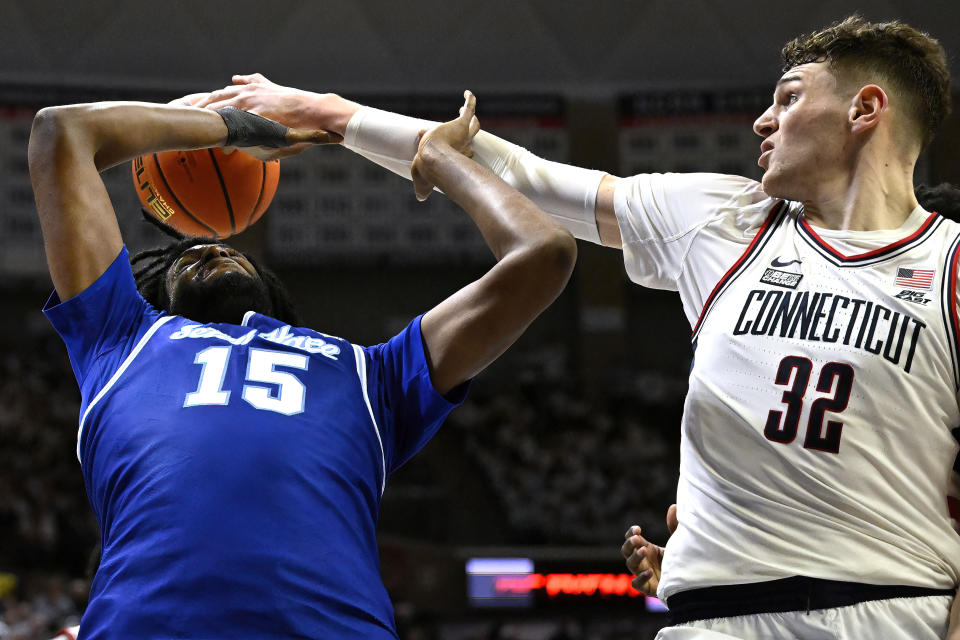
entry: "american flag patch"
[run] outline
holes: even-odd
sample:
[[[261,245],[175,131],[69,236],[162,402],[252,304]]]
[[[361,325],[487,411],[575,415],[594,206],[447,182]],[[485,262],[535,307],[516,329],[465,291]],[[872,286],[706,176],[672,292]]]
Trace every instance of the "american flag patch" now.
[[[931,290],[935,270],[929,269],[903,268],[901,266],[897,271],[895,282],[895,286],[901,286],[913,289],[922,289]]]

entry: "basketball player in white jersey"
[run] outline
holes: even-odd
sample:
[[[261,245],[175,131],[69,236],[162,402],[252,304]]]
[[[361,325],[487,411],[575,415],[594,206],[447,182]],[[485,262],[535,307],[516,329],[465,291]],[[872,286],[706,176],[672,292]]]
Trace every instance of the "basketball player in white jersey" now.
[[[635,525],[628,530],[625,536],[626,540],[622,546],[621,553],[626,558],[627,566],[635,576],[632,582],[633,586],[646,596],[656,597],[665,549],[657,544],[648,541],[643,537],[641,528]],[[935,211],[944,218],[956,222],[960,221],[960,189],[950,184],[944,183],[936,186],[918,185],[914,191],[920,206],[929,211]],[[668,509],[666,519],[668,531],[672,534],[677,529],[676,510],[676,503]]]
[[[791,637],[916,639],[945,637],[960,571],[958,443],[960,432],[957,279],[960,227],[918,206],[911,180],[917,156],[949,111],[949,78],[943,48],[929,36],[898,22],[875,24],[853,17],[784,46],[784,75],[778,80],[771,105],[756,121],[763,181],[713,174],[644,174],[625,179],[546,161],[482,131],[474,141],[475,157],[564,223],[579,238],[622,249],[628,275],[640,285],[678,291],[693,332],[694,360],[682,426],[681,470],[677,496],[679,527],[668,543],[658,593],[670,608],[670,625],[657,636],[662,639]],[[408,178],[418,133],[433,124],[364,107],[337,96],[279,87],[258,74],[234,77],[234,85],[211,94],[200,106],[232,106],[257,112],[291,126],[321,128],[344,134],[347,147]]]

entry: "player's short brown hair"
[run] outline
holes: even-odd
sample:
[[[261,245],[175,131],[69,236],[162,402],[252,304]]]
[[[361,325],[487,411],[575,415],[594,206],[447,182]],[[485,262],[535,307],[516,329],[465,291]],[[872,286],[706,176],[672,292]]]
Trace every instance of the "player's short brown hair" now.
[[[925,33],[898,21],[870,23],[858,15],[853,15],[822,30],[801,36],[787,43],[781,51],[784,72],[799,65],[814,62],[827,62],[834,71],[840,75],[849,74],[857,78],[866,77],[890,90],[905,101],[905,111],[917,126],[922,146],[930,141],[950,110],[950,78],[944,49],[937,40]]]

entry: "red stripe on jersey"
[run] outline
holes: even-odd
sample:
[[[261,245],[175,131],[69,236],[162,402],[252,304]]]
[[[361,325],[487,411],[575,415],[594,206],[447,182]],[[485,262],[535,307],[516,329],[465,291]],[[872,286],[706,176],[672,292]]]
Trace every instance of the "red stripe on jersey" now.
[[[915,239],[926,231],[938,216],[936,213],[931,213],[925,221],[914,233],[907,237],[901,239],[883,247],[860,254],[851,256],[847,256],[836,250],[820,237],[803,217],[799,217],[799,222],[807,233],[821,246],[835,256],[843,260],[858,260],[873,257],[877,255],[894,249],[910,242]]]
[[[902,286],[909,288],[931,289],[932,285],[932,280],[928,279],[922,279],[896,278],[895,285]]]
[[[764,235],[770,225],[771,221],[775,218],[777,214],[785,205],[785,201],[779,201],[771,210],[757,234],[744,252],[737,261],[721,278],[715,286],[708,297],[701,311],[692,333],[695,336],[715,296],[724,283],[732,276],[744,261],[751,253],[759,241]]]

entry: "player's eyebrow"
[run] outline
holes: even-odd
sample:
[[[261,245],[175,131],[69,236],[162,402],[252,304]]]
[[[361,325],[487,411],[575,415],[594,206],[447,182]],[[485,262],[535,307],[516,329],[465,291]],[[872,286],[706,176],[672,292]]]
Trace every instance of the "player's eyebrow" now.
[[[798,74],[794,74],[782,77],[777,81],[776,86],[779,87],[784,84],[795,81],[801,81],[802,77]]]

